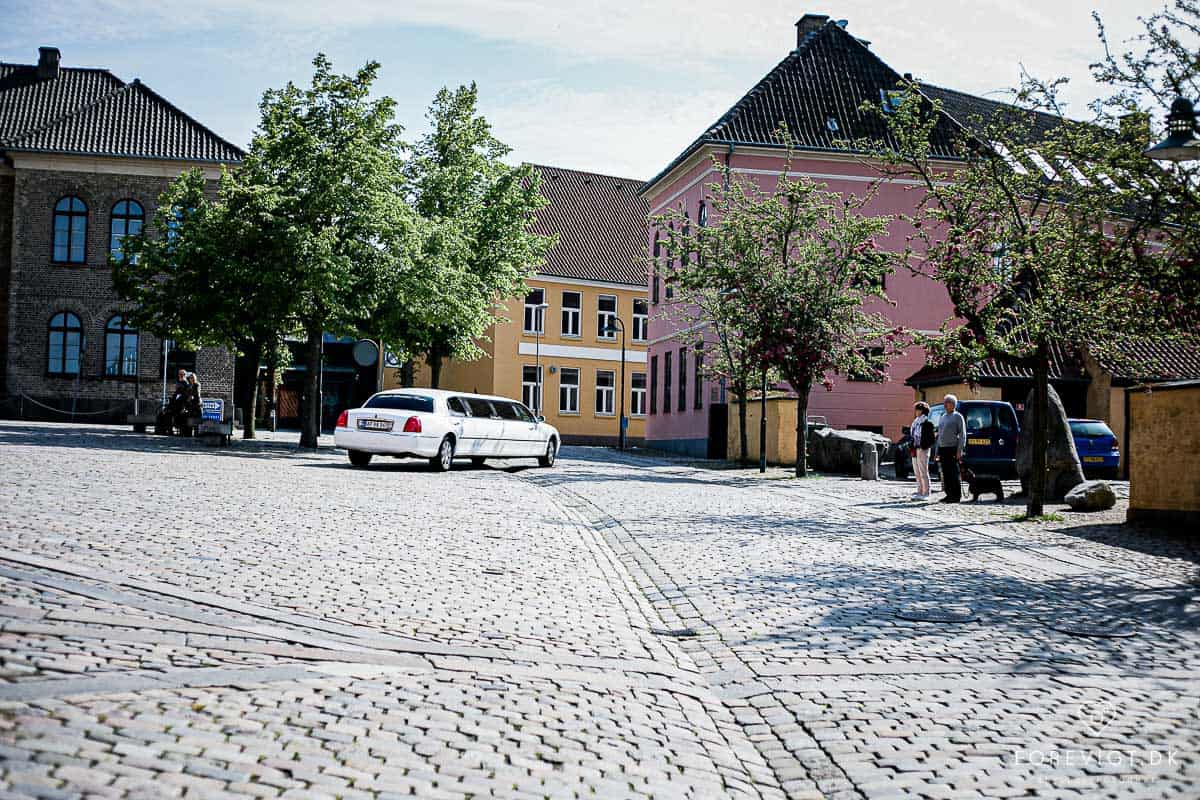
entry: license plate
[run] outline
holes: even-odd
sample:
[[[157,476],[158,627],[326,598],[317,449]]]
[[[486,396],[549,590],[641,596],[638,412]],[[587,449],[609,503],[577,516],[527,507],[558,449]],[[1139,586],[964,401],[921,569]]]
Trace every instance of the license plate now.
[[[1082,460],[1088,463],[1104,463],[1104,458],[1099,456],[1084,456]]]
[[[991,445],[991,439],[974,438],[976,439],[968,439],[967,444],[973,446],[986,446]]]
[[[359,430],[391,431],[393,427],[393,421],[389,420],[367,419],[361,419],[357,421]]]

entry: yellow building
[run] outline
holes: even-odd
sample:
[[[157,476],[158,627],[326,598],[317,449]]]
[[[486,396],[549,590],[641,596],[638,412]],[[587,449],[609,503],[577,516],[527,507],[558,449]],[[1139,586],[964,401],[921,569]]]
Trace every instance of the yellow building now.
[[[518,398],[558,428],[566,443],[611,444],[617,441],[623,399],[628,423],[626,438],[631,443],[642,441],[647,403],[647,346],[649,320],[644,246],[647,204],[635,194],[642,182],[539,165],[547,206],[540,210],[533,230],[558,236],[558,242],[529,281],[527,297],[510,302],[502,320],[490,329],[487,340],[480,343],[486,355],[474,361],[447,361],[442,367],[439,387]],[[415,370],[414,385],[430,386],[430,370],[422,363]],[[399,385],[399,370],[390,370],[385,382],[389,387]],[[624,384],[621,377],[622,338],[625,352]]]

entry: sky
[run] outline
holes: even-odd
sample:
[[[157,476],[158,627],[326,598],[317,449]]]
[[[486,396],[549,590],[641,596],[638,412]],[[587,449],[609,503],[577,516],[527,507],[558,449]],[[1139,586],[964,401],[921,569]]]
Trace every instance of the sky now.
[[[247,145],[258,119],[257,103],[265,89],[309,80],[313,55],[326,52],[339,70],[349,72],[370,59],[382,64],[377,90],[396,99],[399,120],[413,139],[426,129],[425,111],[439,87],[477,82],[481,108],[499,138],[513,148],[511,159],[642,179],[651,178],[795,47],[795,21],[807,11],[841,19],[893,68],[934,84],[1002,99],[1001,91],[1018,83],[1022,69],[1037,76],[1071,78],[1065,94],[1077,116],[1100,90],[1090,79],[1089,64],[1102,55],[1091,13],[1098,10],[1113,40],[1124,41],[1138,31],[1137,17],[1157,10],[1158,2],[1122,0],[886,0],[807,0],[808,5],[766,0],[658,0],[600,3],[593,0],[99,0],[0,0],[0,61],[35,63],[38,45],[59,46],[65,66],[106,67],[125,80],[137,78],[231,142]]]

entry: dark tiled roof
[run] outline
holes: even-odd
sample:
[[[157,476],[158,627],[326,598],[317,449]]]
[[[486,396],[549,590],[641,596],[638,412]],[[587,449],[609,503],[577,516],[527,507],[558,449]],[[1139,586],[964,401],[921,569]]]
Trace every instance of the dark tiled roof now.
[[[1088,380],[1088,375],[1082,359],[1074,351],[1058,346],[1051,346],[1049,375],[1052,380]],[[981,363],[977,378],[981,382],[1016,380],[1032,380],[1033,376],[1032,370],[1001,363],[989,359]],[[912,386],[935,385],[958,382],[964,379],[956,369],[933,365],[926,365],[907,379],[905,383]]]
[[[538,213],[532,229],[539,234],[556,234],[559,240],[537,272],[543,275],[646,286],[645,235],[648,204],[637,194],[641,181],[534,164],[542,178],[542,193],[548,202]]]
[[[705,143],[781,147],[776,131],[785,123],[796,149],[814,151],[845,151],[844,142],[863,139],[888,141],[887,129],[877,115],[861,112],[862,103],[881,104],[881,91],[893,91],[902,79],[900,74],[880,59],[869,47],[832,20],[807,34],[797,47],[662,171],[645,186],[651,186]],[[943,113],[931,136],[932,155],[943,158],[957,158],[956,141],[1001,110],[1013,112],[1014,106],[922,83],[921,94],[943,102]],[[1035,130],[1056,119],[1046,115],[1035,115]]]
[[[1155,380],[1183,380],[1200,379],[1200,340],[1151,341],[1130,339],[1122,343],[1121,348],[1129,361],[1136,365],[1144,365],[1144,369],[1131,369],[1119,366],[1114,372],[1114,377],[1123,380],[1137,382]]]
[[[243,150],[223,139],[136,80],[127,84],[106,70],[62,68],[55,79],[39,79],[36,66],[0,63],[0,151],[31,152],[233,163],[242,160]]]
[[[936,86],[921,82],[921,92],[928,98],[941,101],[943,113],[959,125],[969,131],[978,132],[984,123],[998,117],[1019,117],[1029,123],[1028,132],[1038,137],[1043,136],[1059,125],[1061,120],[1053,115],[1022,109],[1006,103]]]
[[[1200,379],[1200,342],[1180,340],[1172,341],[1152,341],[1132,338],[1121,343],[1128,364],[1114,368],[1110,365],[1104,365],[1113,375],[1114,380],[1119,383],[1129,383],[1149,381]],[[1051,352],[1050,378],[1054,380],[1087,380],[1088,376],[1082,357],[1072,349],[1056,345]],[[1011,380],[1033,380],[1032,370],[998,363],[990,359],[981,364],[978,379],[982,383]],[[961,381],[962,377],[956,370],[931,365],[927,365],[907,379],[906,384],[914,386],[943,384]]]

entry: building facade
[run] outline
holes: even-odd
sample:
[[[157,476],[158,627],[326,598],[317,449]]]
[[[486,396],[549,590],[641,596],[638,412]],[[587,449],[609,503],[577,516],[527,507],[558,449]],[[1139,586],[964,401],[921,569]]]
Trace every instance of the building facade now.
[[[205,395],[232,401],[233,357],[226,350],[210,348],[185,353],[147,333],[137,331],[112,286],[110,255],[119,256],[121,238],[153,223],[158,195],[182,172],[199,167],[215,184],[222,164],[238,164],[243,153],[136,80],[126,83],[106,70],[63,67],[58,49],[41,47],[37,64],[0,63],[0,385],[4,388],[0,414],[54,420],[123,421],[138,400],[156,408],[164,391],[164,373],[183,367],[198,373]]]
[[[877,57],[866,43],[848,33],[846,23],[810,13],[797,22],[797,47],[641,190],[654,216],[672,208],[682,210],[693,224],[706,225],[711,184],[721,179],[723,168],[771,192],[786,165],[787,151],[776,134],[781,124],[787,125],[795,150],[788,175],[808,177],[836,193],[863,194],[881,177],[861,154],[846,151],[840,142],[883,134],[879,120],[860,109],[865,102],[884,103],[902,76]],[[706,321],[671,297],[669,278],[675,265],[665,258],[656,258],[650,285],[652,316],[649,352],[652,394],[646,434],[650,446],[697,455],[723,453],[726,425],[723,409],[709,407],[729,400],[722,386],[694,379],[694,355],[679,344],[704,332]],[[897,438],[912,416],[912,393],[903,380],[924,366],[924,351],[914,346],[890,362],[888,380],[880,383],[836,377],[832,391],[816,388],[809,399],[809,413],[839,428],[859,428]],[[899,325],[919,331],[935,331],[952,311],[946,290],[927,276],[899,272],[888,277],[885,288],[893,305],[879,304],[878,310]],[[933,132],[933,155],[953,159],[953,140],[962,128],[956,119],[968,117],[966,105],[993,107],[990,101],[923,84],[922,91],[943,101],[946,110]],[[915,211],[920,196],[911,181],[891,180],[880,183],[864,213],[896,215]],[[882,246],[903,249],[908,229],[897,222]],[[653,255],[656,251],[656,230],[647,230],[646,248]],[[688,375],[689,386],[679,386],[679,375]],[[679,393],[686,393],[694,399],[679,403]]]
[[[546,166],[536,166],[542,177],[542,191],[547,201],[531,228],[539,234],[553,234],[559,239],[527,284],[527,296],[509,303],[483,343],[484,356],[474,361],[449,360],[442,365],[439,387],[519,398],[561,431],[565,443],[610,444],[617,442],[623,402],[628,443],[639,443],[644,437],[644,426],[649,404],[646,350],[650,315],[643,245],[648,207],[636,193],[642,182]],[[432,378],[427,365],[417,366],[414,385],[429,386]],[[389,370],[387,385],[400,385],[400,370]],[[622,343],[624,351],[624,381],[622,377]]]

